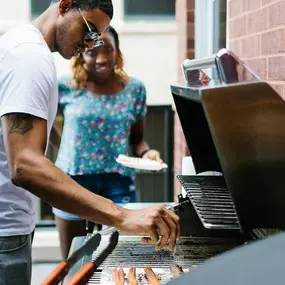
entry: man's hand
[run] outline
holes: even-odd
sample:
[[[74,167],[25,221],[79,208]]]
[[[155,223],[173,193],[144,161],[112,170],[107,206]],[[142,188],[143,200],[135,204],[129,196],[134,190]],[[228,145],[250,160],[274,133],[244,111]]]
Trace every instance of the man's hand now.
[[[142,238],[142,242],[149,244],[153,244],[157,243],[156,250],[159,250],[164,247],[169,240],[169,248],[173,250],[176,244],[176,240],[180,238],[180,232],[179,217],[171,211],[162,206],[157,206],[153,207],[139,210],[129,210],[125,209],[123,221],[120,225],[116,225],[118,229],[127,234],[134,235],[147,235],[148,237]]]
[[[142,158],[147,159],[149,159],[157,161],[161,163],[163,162],[160,156],[160,153],[156,150],[151,149],[149,150],[144,154]]]

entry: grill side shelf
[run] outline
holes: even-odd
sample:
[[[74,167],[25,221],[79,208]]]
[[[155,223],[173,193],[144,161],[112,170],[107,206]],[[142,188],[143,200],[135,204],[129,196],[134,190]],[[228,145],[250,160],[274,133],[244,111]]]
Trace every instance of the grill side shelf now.
[[[239,223],[232,198],[227,188],[223,176],[196,176],[178,175],[177,178],[185,190],[200,220],[205,228],[210,229],[220,229],[235,230],[240,229]]]

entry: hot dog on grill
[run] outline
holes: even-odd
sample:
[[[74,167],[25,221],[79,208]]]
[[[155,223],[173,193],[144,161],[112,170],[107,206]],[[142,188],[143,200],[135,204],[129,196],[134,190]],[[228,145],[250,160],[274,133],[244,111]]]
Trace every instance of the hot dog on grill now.
[[[149,285],[159,285],[159,280],[158,280],[156,275],[153,271],[151,267],[145,267],[144,270],[146,274],[146,276],[149,282]]]

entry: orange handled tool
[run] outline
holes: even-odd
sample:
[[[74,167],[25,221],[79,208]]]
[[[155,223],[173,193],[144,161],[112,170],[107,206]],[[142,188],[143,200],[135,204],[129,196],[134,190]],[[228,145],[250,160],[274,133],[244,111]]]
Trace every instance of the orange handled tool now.
[[[98,256],[97,258],[92,261],[85,264],[84,265],[74,276],[67,284],[68,285],[85,285],[92,276],[96,270],[114,249],[118,243],[119,235],[118,231],[115,231],[111,234],[110,239],[108,244]]]
[[[56,285],[60,283],[64,278],[67,274],[70,268],[81,258],[86,255],[88,255],[92,254],[92,252],[96,250],[100,243],[101,239],[101,236],[98,232],[97,234],[91,235],[86,241],[83,246],[76,251],[68,258],[60,263],[54,270],[46,279],[46,280],[41,283],[41,285]]]

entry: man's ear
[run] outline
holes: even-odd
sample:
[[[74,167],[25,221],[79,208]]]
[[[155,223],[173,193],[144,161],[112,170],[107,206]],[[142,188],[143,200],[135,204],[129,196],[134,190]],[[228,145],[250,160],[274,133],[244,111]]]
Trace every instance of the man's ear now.
[[[60,0],[59,5],[59,11],[60,15],[64,15],[67,12],[72,8],[72,0]]]

